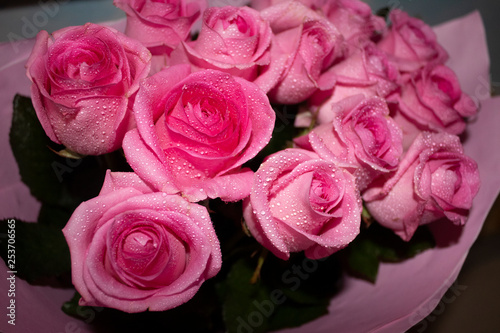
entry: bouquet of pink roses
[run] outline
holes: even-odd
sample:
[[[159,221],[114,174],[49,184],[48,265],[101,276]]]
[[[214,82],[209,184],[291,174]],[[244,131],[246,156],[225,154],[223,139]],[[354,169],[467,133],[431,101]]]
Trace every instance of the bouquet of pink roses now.
[[[170,2],[114,0],[127,15],[126,32],[95,24],[65,28],[51,34],[40,32],[26,67],[31,83],[31,100],[17,95],[10,140],[24,181],[42,204],[38,225],[19,227],[40,237],[34,248],[45,258],[22,270],[26,280],[64,282],[69,271],[76,291],[75,298],[62,306],[67,313],[85,320],[85,307],[105,307],[127,327],[129,316],[147,315],[151,323],[190,330],[264,331],[299,325],[326,313],[330,299],[341,287],[342,270],[375,282],[379,261],[401,261],[433,246],[433,240],[425,225],[439,220],[464,225],[480,183],[476,161],[464,154],[461,139],[469,117],[476,115],[477,105],[461,88],[455,73],[444,64],[448,57],[428,25],[398,9],[375,16],[369,6],[357,0],[253,0],[249,6],[208,7],[203,1],[174,1]],[[49,243],[53,245],[45,253],[40,249]]]

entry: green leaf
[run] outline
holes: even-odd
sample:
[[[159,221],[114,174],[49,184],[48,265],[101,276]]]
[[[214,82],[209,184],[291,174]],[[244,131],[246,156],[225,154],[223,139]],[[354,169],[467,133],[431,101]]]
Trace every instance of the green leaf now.
[[[14,101],[14,109],[10,134],[10,142],[12,150],[17,162],[22,180],[30,189],[33,196],[43,202],[65,206],[71,206],[71,201],[67,187],[62,184],[62,174],[73,171],[73,166],[68,164],[65,159],[52,152],[49,148],[53,144],[47,136],[38,120],[30,99],[16,94]]]
[[[9,244],[9,237],[0,237],[0,255],[7,264],[8,260],[9,249],[11,249],[10,254],[14,254],[15,261],[10,269],[16,271],[16,276],[25,280],[33,284],[54,284],[67,286],[71,265],[69,250],[65,239],[61,229],[52,226],[35,223],[27,223],[16,219],[14,223],[6,223],[12,220],[4,220],[0,222],[0,234],[6,234],[11,233],[15,234],[14,241]],[[10,227],[14,224],[14,228]]]
[[[302,254],[297,254],[288,261],[283,261],[269,254],[262,268],[260,280],[253,284],[250,282],[257,264],[256,258],[244,257],[234,263],[225,279],[218,284],[220,298],[223,302],[223,316],[227,332],[266,332],[291,327],[296,327],[328,313],[328,306],[331,298],[338,289],[338,281],[340,281],[340,270],[333,256],[327,260],[316,261],[305,258]]]
[[[184,332],[188,333],[223,332],[223,325],[220,316],[221,310],[214,301],[216,297],[213,285],[210,280],[204,283],[194,297],[186,303],[172,309],[165,311],[147,311],[139,313],[128,313],[110,308],[87,306],[83,306],[79,305],[80,296],[78,292],[75,293],[72,299],[63,304],[62,309],[65,313],[77,319],[81,320],[94,327],[96,332]]]
[[[415,256],[420,253],[435,246],[435,242],[432,234],[426,226],[420,226],[409,242],[404,241],[391,230],[383,227],[377,223],[373,223],[367,228],[362,230],[360,234],[346,249],[342,251],[343,258],[348,272],[353,275],[367,280],[373,283],[376,281],[380,262],[399,262]]]
[[[93,197],[98,194],[104,178],[105,172],[108,167],[106,160],[110,160],[109,156],[97,157],[91,156],[81,159],[75,159],[61,156],[55,151],[64,150],[62,146],[57,145],[48,138],[37,117],[30,98],[16,95],[14,99],[14,109],[10,134],[10,145],[17,162],[22,180],[30,189],[32,195],[43,203],[48,205],[55,209],[59,208],[65,211],[72,210],[83,201]]]

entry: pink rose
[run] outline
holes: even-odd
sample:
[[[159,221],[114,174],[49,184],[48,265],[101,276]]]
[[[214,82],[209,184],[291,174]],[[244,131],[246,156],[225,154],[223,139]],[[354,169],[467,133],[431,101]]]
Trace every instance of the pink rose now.
[[[248,169],[240,169],[241,165],[255,156],[269,142],[274,125],[275,114],[265,94],[255,84],[219,71],[207,70],[190,73],[190,65],[176,65],[168,68],[146,79],[139,90],[134,107],[134,113],[138,127],[126,134],[123,146],[127,160],[138,175],[159,190],[169,193],[181,193],[192,201],[196,201],[219,197],[227,201],[237,201],[249,195],[253,173]]]
[[[337,28],[347,41],[351,42],[355,45],[361,40],[366,40],[372,37],[375,32],[381,32],[385,27],[385,23],[383,18],[372,14],[372,11],[369,5],[359,0],[298,0],[314,10],[320,10]]]
[[[296,0],[315,11],[319,11],[331,21],[337,28],[347,41],[352,39],[355,43],[359,39],[367,39],[371,37],[375,31],[381,31],[386,27],[383,18],[373,15],[370,6],[363,2],[358,0]],[[291,0],[252,0],[250,5],[258,10],[263,10],[271,6],[281,3],[286,2]]]
[[[287,104],[296,104],[305,100],[318,90],[328,90],[334,87],[336,77],[329,70],[334,61],[344,54],[344,41],[342,36],[331,22],[325,17],[296,1],[288,1],[268,8],[261,12],[261,16],[268,21],[275,36],[271,51],[271,64],[267,71],[273,74],[268,76],[267,81],[273,82],[273,86],[269,86],[268,82],[256,82],[262,89],[269,92],[270,99],[278,103]]]
[[[438,42],[435,34],[430,27],[420,20],[409,16],[406,12],[398,9],[393,9],[389,16],[392,23],[391,27],[380,42],[378,43],[378,47],[393,57],[399,67],[400,71],[407,72],[413,71],[429,63],[443,63],[447,60],[448,56],[446,52]]]
[[[83,203],[76,209],[63,231],[69,246],[72,262],[72,277],[74,286],[81,295],[80,305],[111,307],[127,312],[162,311],[177,307],[192,298],[205,280],[216,275],[221,268],[221,256],[219,243],[206,208],[189,202],[177,195],[154,192],[133,173],[112,173],[108,171],[103,187],[99,196]]]
[[[385,101],[380,97],[365,98],[361,95],[355,95],[331,106],[332,121],[318,126],[311,131],[304,144],[305,137],[297,139],[296,143],[300,146],[314,150],[318,155],[325,159],[349,164],[357,168],[355,172],[359,189],[363,190],[376,176],[396,169],[399,163],[402,152],[402,134],[401,130],[389,115],[389,110]]]
[[[462,133],[465,130],[466,124],[463,117],[468,117],[476,114],[477,109],[471,98],[461,90],[459,81],[454,72],[449,68],[443,65],[432,66],[428,65],[418,71],[413,73],[410,80],[402,86],[401,95],[390,99],[400,102],[398,110],[402,114],[397,114],[395,118],[396,120],[404,130],[407,142],[411,142],[418,133],[423,130],[432,131],[445,131],[449,133],[457,135]]]
[[[387,179],[383,179],[365,192],[363,196],[366,207],[375,220],[384,226],[391,229],[404,240],[409,240],[419,225],[426,224],[444,218],[451,220],[454,224],[463,225],[467,219],[468,212],[472,205],[472,200],[479,190],[480,180],[476,162],[464,154],[462,146],[458,137],[444,132],[438,133],[422,132],[415,140],[404,156],[397,171]]]
[[[235,76],[240,76],[252,82],[259,74],[260,68],[270,62],[270,49],[272,33],[268,23],[261,18],[259,12],[247,7],[236,7],[228,6],[224,7],[211,7],[204,12],[202,26],[199,36],[195,41],[185,42],[171,54],[171,63],[191,63],[196,69],[210,68],[227,72]]]
[[[126,34],[131,37],[138,40],[149,48],[156,48],[167,47],[168,51],[174,48],[181,42],[186,40],[189,36],[192,26],[200,16],[201,12],[206,7],[206,2],[199,0],[114,0],[114,5],[124,11],[127,16]]]
[[[85,155],[97,155],[107,153],[120,148],[124,134],[133,124],[129,109],[130,99],[139,88],[139,81],[148,75],[151,56],[147,49],[137,42],[111,28],[89,23],[83,26],[65,28],[55,32],[51,36],[44,30],[38,34],[32,53],[27,62],[27,75],[32,82],[31,93],[33,104],[40,122],[49,138],[58,144],[62,144],[72,151]]]
[[[291,252],[305,251],[305,255],[311,259],[323,258],[347,246],[359,233],[361,214],[361,202],[353,175],[331,162],[320,159],[315,153],[300,149],[288,149],[272,155],[263,163],[255,174],[254,184],[250,197],[244,204],[244,220],[255,239],[278,257],[285,260],[289,258]]]
[[[332,121],[332,116],[331,105],[351,96],[362,94],[366,97],[379,96],[384,98],[399,93],[400,83],[400,76],[396,65],[388,58],[386,54],[378,49],[374,43],[366,41],[358,44],[356,51],[344,60],[339,62],[332,67],[330,71],[335,74],[336,84],[332,90],[322,91],[316,92],[308,101],[312,108],[316,110],[316,121],[321,124]],[[309,126],[309,124],[303,122],[301,115],[296,122],[297,127]]]

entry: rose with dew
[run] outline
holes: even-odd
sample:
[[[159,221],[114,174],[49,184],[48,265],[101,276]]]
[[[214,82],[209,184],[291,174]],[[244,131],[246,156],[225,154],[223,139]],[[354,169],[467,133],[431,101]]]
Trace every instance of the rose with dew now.
[[[255,174],[252,191],[249,198],[244,202],[244,218],[248,228],[256,240],[278,257],[285,260],[289,258],[291,252],[305,251],[306,258],[315,259],[323,258],[347,246],[359,233],[361,214],[361,203],[354,176],[345,169],[329,161],[320,159],[314,152],[293,148],[274,153],[263,163]]]
[[[164,311],[178,306],[190,300],[196,293],[204,281],[216,275],[221,268],[221,255],[219,243],[206,208],[197,204],[190,203],[178,195],[169,195],[159,192],[154,192],[133,173],[112,173],[108,171],[104,184],[99,196],[82,203],[74,212],[63,231],[70,249],[72,264],[72,282],[81,296],[80,305],[108,307],[131,313],[147,311]]]
[[[298,0],[314,10],[319,10],[333,23],[348,42],[355,46],[361,41],[370,39],[376,32],[382,32],[385,28],[385,23],[383,18],[373,14],[369,5],[359,0]]]
[[[170,60],[172,64],[179,63],[189,63],[196,69],[202,69],[207,68],[220,70],[252,81],[259,75],[262,68],[270,63],[270,50],[272,34],[269,24],[260,17],[260,13],[248,7],[240,7],[226,6],[224,7],[211,7],[204,12],[201,30],[196,40],[184,42],[181,46],[172,53]]]
[[[359,189],[363,190],[372,180],[382,173],[387,173],[397,168],[403,151],[402,142],[402,131],[389,115],[389,109],[384,99],[377,97],[366,98],[362,95],[356,95],[345,99],[338,103],[332,105],[332,121],[315,127],[308,135],[299,138],[294,141],[298,146],[311,149],[325,159],[350,164],[356,168],[355,173]]]
[[[390,12],[389,18],[392,24],[390,28],[383,37],[381,41],[377,44],[380,49],[390,55],[397,64],[400,72],[412,72],[424,66],[429,63],[436,64],[442,64],[447,60],[448,56],[445,50],[438,42],[436,36],[431,27],[430,27],[422,21],[416,18],[411,17],[405,12],[399,9],[395,9]]]
[[[128,162],[137,174],[156,189],[169,193],[180,193],[190,200],[195,201],[219,197],[226,201],[238,201],[249,195],[253,173],[250,169],[240,167],[254,156],[269,142],[274,125],[275,114],[266,95],[253,83],[220,71],[207,70],[191,73],[190,65],[178,65],[167,68],[145,80],[141,86],[134,105],[134,113],[138,127],[126,134],[123,147]]]
[[[424,131],[443,131],[457,135],[461,134],[466,128],[465,118],[475,115],[477,111],[477,107],[470,97],[462,91],[456,74],[448,67],[444,65],[428,65],[413,73],[408,81],[402,86],[400,95],[391,96],[390,100],[398,102],[398,108],[393,116],[405,133],[405,146],[408,147],[419,132]]]
[[[366,207],[375,220],[384,226],[391,229],[404,240],[409,240],[419,225],[427,224],[442,218],[448,219],[457,225],[463,225],[466,221],[473,199],[479,190],[480,182],[477,163],[464,154],[460,140],[457,136],[446,133],[421,132],[417,137],[404,156],[398,169],[391,176],[382,178],[371,186],[363,195]]]
[[[50,139],[72,151],[84,155],[98,155],[113,151],[121,147],[122,140],[127,130],[133,126],[133,119],[130,113],[131,102],[135,93],[138,89],[140,80],[149,74],[151,56],[148,50],[138,42],[113,29],[95,24],[89,23],[83,26],[68,27],[57,31],[50,35],[44,30],[38,34],[32,53],[27,62],[27,75],[32,82],[31,89],[32,102],[41,125]]]
[[[318,90],[328,90],[334,87],[336,77],[329,70],[334,61],[341,57],[345,49],[344,39],[333,24],[326,19],[326,17],[296,1],[289,1],[269,7],[261,12],[261,16],[269,22],[274,35],[271,50],[271,65],[266,70],[266,80],[257,80],[256,82],[264,91],[268,91],[268,95],[272,101],[283,104],[296,104],[304,101]]]
[[[334,24],[347,41],[352,41],[354,45],[360,40],[368,39],[372,37],[375,32],[381,32],[385,27],[385,23],[382,17],[377,16],[372,13],[370,6],[363,2],[358,0],[295,0],[300,2],[315,11],[319,11],[325,16]],[[281,3],[286,2],[291,0],[251,0],[251,6],[258,10],[263,10],[271,6]]]

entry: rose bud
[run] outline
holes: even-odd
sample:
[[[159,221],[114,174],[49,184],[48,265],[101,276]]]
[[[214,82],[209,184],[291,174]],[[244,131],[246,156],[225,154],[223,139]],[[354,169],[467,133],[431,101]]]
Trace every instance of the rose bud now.
[[[178,65],[167,68],[145,80],[141,86],[134,105],[134,113],[138,127],[126,134],[123,147],[127,160],[137,174],[156,189],[168,193],[181,193],[192,201],[196,201],[219,197],[226,201],[237,201],[249,195],[253,173],[249,168],[241,169],[242,164],[254,157],[269,142],[274,125],[275,114],[266,95],[254,84],[241,78],[215,70],[207,70],[191,73],[189,65]]]
[[[256,240],[278,257],[287,261],[291,252],[305,251],[306,258],[315,259],[323,258],[347,246],[359,233],[361,214],[361,202],[353,175],[334,163],[320,159],[315,153],[300,149],[288,149],[272,155],[263,163],[255,174],[253,189],[249,198],[244,201],[244,219],[250,231]]]
[[[217,274],[221,266],[221,255],[219,243],[206,208],[197,204],[190,203],[178,195],[169,195],[159,192],[154,192],[133,173],[112,173],[108,171],[101,193],[96,197],[81,204],[74,212],[63,231],[69,246],[72,263],[72,282],[81,296],[80,305],[91,306],[108,307],[131,313],[147,311],[162,311],[174,308],[190,300],[198,290],[203,282]]]
[[[468,213],[472,205],[472,200],[479,190],[480,182],[478,170],[476,162],[464,154],[462,145],[458,137],[444,132],[439,133],[421,132],[417,137],[404,156],[397,171],[390,176],[381,179],[373,184],[363,195],[366,207],[374,219],[384,226],[391,229],[404,240],[410,240],[418,226],[430,223],[444,217],[457,225],[462,225],[466,222]]]
[[[389,18],[392,23],[390,28],[379,43],[377,44],[380,49],[390,55],[398,65],[400,71],[405,72],[412,72],[424,66],[429,63],[438,64],[442,64],[447,60],[448,56],[445,50],[437,41],[436,35],[429,26],[422,21],[418,19],[410,17],[407,13],[399,9],[395,9],[390,12]]]
[[[113,151],[121,147],[123,137],[128,129],[134,125],[129,110],[132,98],[139,87],[139,81],[147,76],[150,68],[151,55],[147,49],[138,42],[122,34],[114,29],[89,23],[83,26],[70,27],[59,30],[50,35],[45,31],[41,31],[37,36],[35,45],[26,65],[27,75],[32,82],[31,93],[33,104],[39,120],[47,135],[54,142],[64,145],[68,149],[81,155],[98,155]]]

